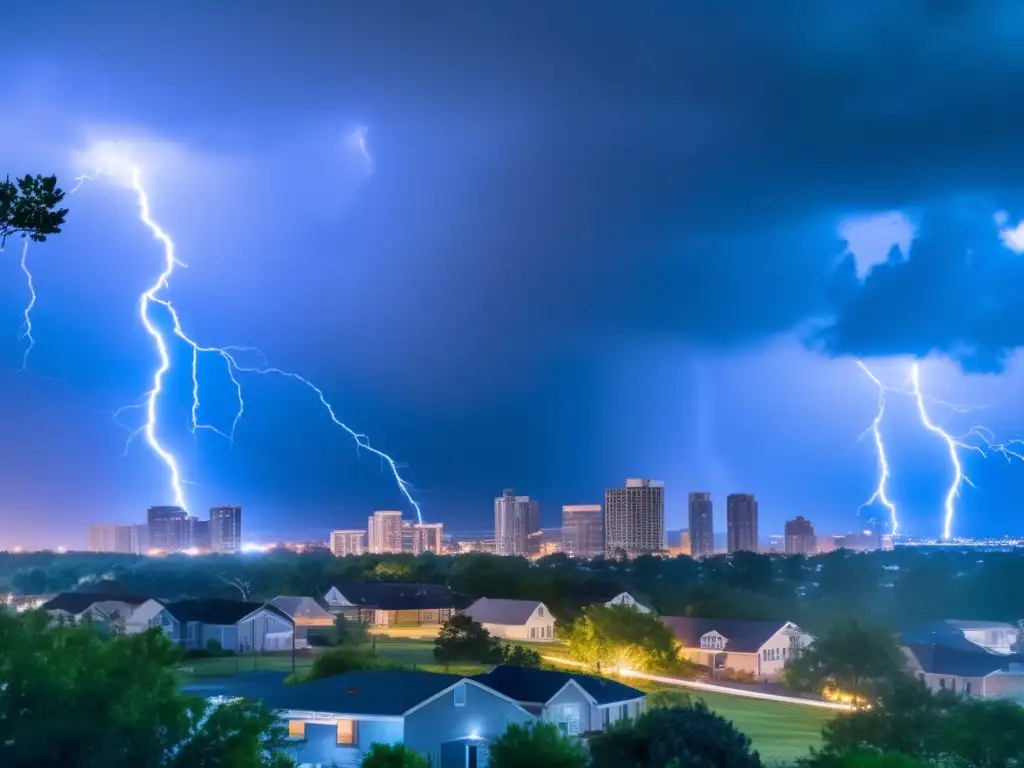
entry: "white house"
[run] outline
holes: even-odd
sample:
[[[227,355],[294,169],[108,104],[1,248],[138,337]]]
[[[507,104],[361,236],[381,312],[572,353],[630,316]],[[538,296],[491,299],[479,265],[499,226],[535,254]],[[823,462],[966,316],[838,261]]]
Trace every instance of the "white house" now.
[[[64,592],[57,595],[42,604],[40,608],[48,612],[53,618],[68,621],[80,621],[87,618],[98,623],[105,624],[115,622],[122,625],[129,621],[136,610],[151,599],[146,597],[99,593]]]
[[[680,647],[680,656],[696,664],[708,667],[712,670],[728,669],[738,673],[745,673],[759,680],[775,680],[779,678],[787,661],[796,656],[815,639],[791,622],[774,622],[710,619],[683,617],[662,617],[663,622],[672,630]]]
[[[294,627],[296,648],[304,648],[309,646],[308,637],[310,629],[322,632],[329,631],[334,625],[336,617],[322,607],[313,598],[297,596],[278,596],[271,600],[267,605],[290,619]],[[290,625],[287,630],[292,630]]]
[[[653,612],[652,608],[638,601],[628,592],[623,592],[603,603],[605,607],[622,606],[631,608],[641,613],[649,614]]]
[[[292,646],[293,623],[290,618],[272,606],[260,603],[213,599],[180,601],[172,603],[151,599],[139,607],[126,624],[125,631],[132,635],[158,626],[169,639],[187,650],[205,649],[212,639],[225,650],[236,652],[290,650]]]
[[[504,599],[493,599],[484,597],[479,599],[462,612],[484,626],[493,636],[512,640],[533,641],[551,641],[554,637],[555,619],[543,603],[536,601]]]

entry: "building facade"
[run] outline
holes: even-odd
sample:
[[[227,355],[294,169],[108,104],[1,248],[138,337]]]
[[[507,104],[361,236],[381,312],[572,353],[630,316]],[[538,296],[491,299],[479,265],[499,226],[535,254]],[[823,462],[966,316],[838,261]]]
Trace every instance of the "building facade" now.
[[[642,478],[626,479],[625,488],[605,490],[605,526],[606,554],[613,556],[622,553],[632,556],[665,551],[664,502],[664,483]]]
[[[506,489],[501,496],[495,499],[495,553],[499,555],[508,555],[529,556],[530,534],[539,531],[539,504],[528,496],[516,496],[511,489]]]
[[[366,549],[366,538],[367,532],[362,530],[338,530],[331,532],[330,539],[330,547],[332,554],[336,557],[341,557],[351,555],[361,555],[365,553]]]
[[[440,555],[443,550],[442,538],[443,532],[443,523],[417,523],[412,526],[412,544],[411,551],[417,555],[429,552]]]
[[[238,506],[212,507],[209,512],[210,538],[210,550],[216,553],[227,554],[235,554],[241,552],[242,516],[242,508]]]
[[[562,507],[562,553],[573,557],[590,559],[603,556],[605,552],[605,540],[604,511],[602,505],[568,505]]]
[[[398,553],[403,552],[403,534],[402,515],[401,511],[376,511],[368,520],[368,551],[375,554]]]
[[[90,536],[89,551],[130,554],[143,554],[146,550],[145,533],[145,526],[131,525],[102,524],[90,526]]]
[[[192,547],[191,539],[192,519],[183,508],[175,506],[154,506],[147,509],[147,519],[149,534],[149,543],[150,549],[165,553],[182,552]]]
[[[690,546],[690,554],[694,557],[706,557],[714,554],[713,503],[709,492],[690,492],[688,500],[688,518]]]
[[[815,553],[816,549],[815,533],[812,523],[800,515],[794,519],[785,523],[785,554],[802,554],[807,555]]]
[[[759,548],[758,543],[758,504],[753,494],[730,494],[727,499],[727,552],[732,553],[742,551],[757,552]]]

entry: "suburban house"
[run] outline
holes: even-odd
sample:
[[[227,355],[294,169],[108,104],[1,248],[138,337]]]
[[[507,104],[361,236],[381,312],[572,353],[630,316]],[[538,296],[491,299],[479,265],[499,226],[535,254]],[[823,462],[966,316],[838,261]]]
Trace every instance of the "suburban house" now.
[[[530,723],[536,717],[511,698],[475,680],[455,675],[402,671],[355,671],[302,684],[285,685],[283,674],[265,673],[183,686],[184,691],[209,698],[224,697],[260,698],[287,723],[288,734],[294,745],[294,759],[300,764],[359,766],[372,743],[401,744],[427,757],[434,768],[463,768],[487,765],[487,744],[504,733],[510,723]]]
[[[998,622],[947,620],[927,625],[917,630],[901,633],[901,641],[910,670],[932,691],[946,689],[978,698],[1007,698],[1024,702],[1024,632],[1014,625]]]
[[[778,622],[708,619],[685,617],[662,617],[663,622],[672,630],[680,647],[680,656],[696,664],[708,667],[712,670],[727,669],[751,675],[756,679],[775,680],[779,678],[787,661],[797,655],[815,639],[791,622]]]
[[[126,626],[126,632],[132,634],[159,626],[168,638],[186,650],[206,649],[211,640],[216,641],[222,649],[236,652],[282,650],[291,649],[292,626],[291,619],[272,606],[261,603],[213,599],[167,602],[151,599],[138,608]]]
[[[328,632],[333,628],[335,621],[335,616],[327,611],[314,598],[295,596],[278,596],[271,600],[268,605],[290,618],[294,627],[296,648],[306,648],[309,644],[308,639],[310,628],[314,631]]]
[[[612,724],[620,720],[635,718],[644,711],[646,693],[613,680],[575,673],[516,667],[498,666],[488,673],[475,676],[473,679],[516,701],[532,714],[546,721],[555,723],[565,735],[579,735],[603,731]]]
[[[68,621],[79,621],[86,619],[106,625],[113,623],[125,624],[139,607],[151,598],[140,596],[131,596],[101,593],[65,592],[57,595],[43,603],[40,608],[48,612],[53,618]]]
[[[484,626],[493,636],[512,640],[535,641],[548,641],[554,638],[555,619],[545,605],[538,601],[503,599],[493,599],[484,597],[479,599],[462,612]]]
[[[454,613],[454,598],[450,590],[443,585],[387,582],[353,582],[330,587],[324,598],[331,612],[379,626],[403,626],[440,625]]]
[[[641,602],[628,592],[622,592],[602,603],[605,607],[621,606],[625,606],[646,614],[649,614],[654,612],[652,607],[646,604]]]

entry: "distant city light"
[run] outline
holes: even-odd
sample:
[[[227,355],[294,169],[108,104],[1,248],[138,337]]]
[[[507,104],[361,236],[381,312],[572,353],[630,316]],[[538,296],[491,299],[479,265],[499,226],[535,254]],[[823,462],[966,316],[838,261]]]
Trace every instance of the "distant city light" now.
[[[246,553],[261,553],[266,552],[274,548],[277,545],[263,545],[250,542],[242,543],[241,552]]]

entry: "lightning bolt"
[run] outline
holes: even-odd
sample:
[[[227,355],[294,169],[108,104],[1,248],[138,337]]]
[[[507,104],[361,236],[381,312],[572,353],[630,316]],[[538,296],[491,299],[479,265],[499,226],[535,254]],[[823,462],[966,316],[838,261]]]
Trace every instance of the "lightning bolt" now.
[[[25,277],[29,295],[29,300],[23,311],[24,320],[19,331],[19,339],[26,339],[28,343],[24,351],[22,365],[18,372],[26,370],[29,356],[36,343],[32,333],[33,329],[31,315],[37,299],[32,272],[30,270],[27,261],[29,241],[27,237],[23,239],[23,245],[20,260],[20,268]]]
[[[858,512],[876,502],[880,502],[889,510],[892,526],[892,534],[896,534],[898,530],[898,521],[896,507],[888,497],[887,490],[890,472],[881,426],[885,413],[887,388],[872,372],[863,362],[858,360],[857,364],[861,369],[874,383],[878,389],[878,405],[876,414],[869,427],[861,436],[863,438],[870,430],[874,440],[879,469],[879,477],[877,486],[872,496],[859,507]]]
[[[334,424],[341,428],[355,440],[357,452],[366,451],[376,456],[388,467],[404,497],[415,510],[418,521],[422,523],[422,510],[412,494],[413,486],[401,476],[399,464],[390,456],[371,445],[367,436],[356,432],[339,419],[333,407],[321,389],[300,374],[267,365],[265,357],[256,348],[235,346],[213,347],[201,345],[186,333],[174,305],[161,294],[169,288],[169,281],[177,267],[187,267],[176,256],[175,244],[170,236],[152,217],[149,196],[142,183],[139,169],[131,164],[131,186],[137,198],[140,220],[162,246],[164,257],[163,269],[154,282],[139,298],[140,320],[156,346],[159,364],[153,375],[153,385],[144,397],[144,403],[120,409],[115,416],[130,408],[145,408],[146,420],[143,426],[130,434],[127,445],[139,434],[143,434],[150,448],[168,469],[175,504],[187,510],[183,487],[185,483],[177,459],[158,439],[157,430],[158,419],[157,408],[165,376],[170,369],[171,363],[167,339],[150,318],[150,309],[154,304],[163,307],[171,318],[174,336],[191,348],[192,403],[190,428],[193,433],[200,429],[210,430],[232,441],[236,428],[245,410],[244,393],[237,374],[246,373],[281,376],[297,381],[315,393]],[[199,422],[200,394],[199,358],[201,354],[214,354],[221,358],[236,392],[238,406],[229,433]],[[250,351],[261,355],[262,363],[256,366],[239,364],[236,354]],[[75,191],[87,177],[82,177]]]
[[[935,423],[929,415],[920,383],[920,366],[916,361],[910,369],[910,384],[920,420],[925,429],[941,438],[946,445],[953,471],[953,477],[944,501],[943,538],[947,540],[951,538],[952,525],[955,514],[956,501],[964,484],[975,487],[973,482],[965,472],[961,458],[961,451],[971,451],[985,458],[997,453],[1011,463],[1015,460],[1024,461],[1024,440],[1015,439],[1004,443],[998,442],[993,432],[985,426],[973,426],[961,436],[953,435]],[[956,406],[949,406],[961,413],[971,410]]]

